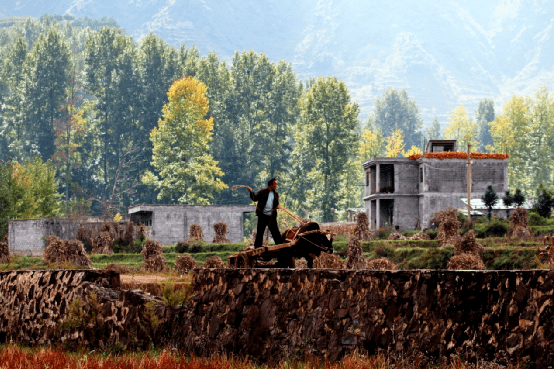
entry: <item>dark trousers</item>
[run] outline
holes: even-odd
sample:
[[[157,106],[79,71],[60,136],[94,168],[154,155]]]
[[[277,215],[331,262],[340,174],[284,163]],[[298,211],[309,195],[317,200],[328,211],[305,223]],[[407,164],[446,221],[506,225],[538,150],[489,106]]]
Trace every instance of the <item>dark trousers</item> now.
[[[277,221],[276,216],[268,216],[263,214],[258,216],[257,229],[256,239],[254,245],[255,248],[261,247],[263,244],[263,239],[266,227],[269,225],[269,230],[274,240],[275,244],[282,244],[281,234],[280,234]]]

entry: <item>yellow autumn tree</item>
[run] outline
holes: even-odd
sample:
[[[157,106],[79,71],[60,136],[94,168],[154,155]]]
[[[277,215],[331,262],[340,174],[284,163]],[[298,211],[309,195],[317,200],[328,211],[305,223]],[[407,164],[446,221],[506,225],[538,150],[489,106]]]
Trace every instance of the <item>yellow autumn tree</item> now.
[[[399,129],[395,129],[390,136],[385,139],[386,143],[386,157],[396,157],[401,155],[405,147],[403,132]]]
[[[468,116],[467,109],[462,105],[455,108],[451,113],[449,122],[445,130],[444,135],[446,139],[457,140],[458,151],[466,151],[468,142],[474,148],[478,147],[476,126],[472,118]]]
[[[150,138],[153,144],[153,155],[151,163],[158,173],[157,176],[148,170],[142,178],[142,182],[159,190],[158,199],[168,198],[174,199],[183,204],[209,204],[209,200],[213,198],[213,192],[222,190],[228,186],[218,178],[224,174],[210,153],[209,146],[213,133],[213,117],[205,119],[209,107],[206,95],[206,86],[198,80],[192,77],[185,77],[174,82],[168,90],[168,102],[162,109],[163,118],[159,120],[158,125],[151,131]]]
[[[406,157],[408,157],[412,155],[421,155],[423,154],[422,150],[418,147],[414,145],[406,152],[403,152],[403,156]]]
[[[383,152],[384,143],[383,138],[380,132],[374,133],[372,130],[366,129],[362,134],[359,150],[359,157],[362,162],[378,156]]]

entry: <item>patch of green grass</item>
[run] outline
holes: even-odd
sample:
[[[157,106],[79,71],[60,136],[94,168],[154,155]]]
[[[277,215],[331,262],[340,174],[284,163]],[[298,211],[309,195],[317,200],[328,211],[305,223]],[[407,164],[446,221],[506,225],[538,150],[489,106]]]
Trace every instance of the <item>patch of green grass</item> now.
[[[41,257],[14,256],[9,264],[0,264],[0,271],[7,271],[23,269],[44,270],[53,268],[54,266],[50,264],[43,261]]]

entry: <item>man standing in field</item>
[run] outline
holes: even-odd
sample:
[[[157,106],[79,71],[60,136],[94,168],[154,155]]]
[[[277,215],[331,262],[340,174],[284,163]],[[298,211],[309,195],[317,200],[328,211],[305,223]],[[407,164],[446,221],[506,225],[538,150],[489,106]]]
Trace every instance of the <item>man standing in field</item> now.
[[[279,205],[279,199],[278,192],[276,191],[278,183],[276,178],[273,178],[268,181],[268,187],[260,190],[255,194],[249,186],[246,187],[250,194],[251,200],[257,202],[256,210],[256,214],[258,218],[256,239],[254,245],[255,248],[261,247],[263,242],[263,237],[266,227],[268,227],[274,240],[275,244],[281,244],[282,240],[277,221],[277,209],[282,209]]]

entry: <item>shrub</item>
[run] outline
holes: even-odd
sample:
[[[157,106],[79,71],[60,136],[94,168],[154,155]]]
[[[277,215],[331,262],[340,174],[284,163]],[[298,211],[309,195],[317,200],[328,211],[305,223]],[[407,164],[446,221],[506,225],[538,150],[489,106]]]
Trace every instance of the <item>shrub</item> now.
[[[162,300],[166,306],[183,306],[187,304],[193,294],[192,286],[186,285],[181,288],[177,288],[177,285],[174,283],[164,283],[161,290],[161,294]]]
[[[476,224],[477,237],[481,238],[490,237],[501,237],[506,235],[509,229],[509,225],[504,221],[501,220],[497,217],[492,217],[490,221],[482,222]]]
[[[529,221],[528,225],[531,226],[543,226],[548,225],[548,219],[539,215],[538,213],[534,212],[530,212],[528,216]]]
[[[178,253],[184,253],[188,252],[189,246],[188,244],[182,241],[180,241],[179,243],[178,241],[176,248],[175,246],[175,251]]]

